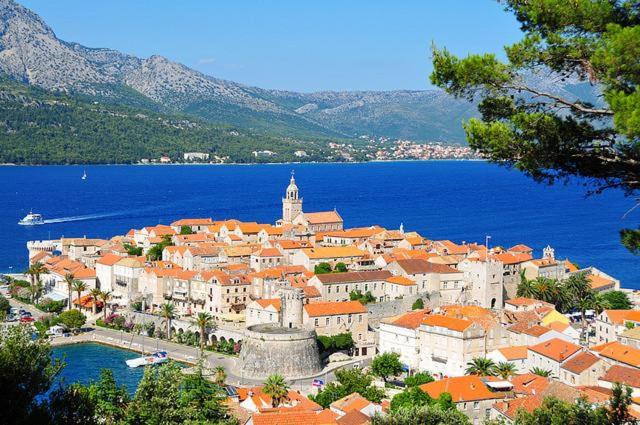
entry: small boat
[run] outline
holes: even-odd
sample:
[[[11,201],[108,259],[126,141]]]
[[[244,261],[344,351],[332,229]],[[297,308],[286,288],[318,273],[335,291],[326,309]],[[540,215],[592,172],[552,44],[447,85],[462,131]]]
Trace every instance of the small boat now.
[[[17,223],[20,225],[30,226],[33,225],[39,225],[44,224],[44,220],[41,214],[36,214],[32,212],[28,214],[22,219]]]
[[[82,180],[86,180],[87,178],[86,169],[85,171],[84,169],[83,174],[81,178]]]
[[[127,367],[134,368],[142,366],[159,364],[167,362],[169,358],[166,351],[159,351],[148,355],[126,360]]]

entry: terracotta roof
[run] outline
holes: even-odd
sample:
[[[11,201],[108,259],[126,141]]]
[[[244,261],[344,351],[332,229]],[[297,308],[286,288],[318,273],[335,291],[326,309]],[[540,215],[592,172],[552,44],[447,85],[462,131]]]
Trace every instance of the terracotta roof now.
[[[547,327],[558,332],[563,333],[571,326],[569,324],[557,321],[556,321],[549,323],[545,326]]]
[[[592,347],[591,351],[597,352],[600,356],[636,367],[640,367],[640,350],[620,343],[616,341]]]
[[[305,296],[307,299],[310,298],[316,298],[321,297],[321,293],[319,291],[315,286],[307,285],[302,288]]]
[[[526,359],[528,356],[528,346],[524,345],[518,346],[510,346],[497,349],[505,358],[508,361]]]
[[[81,306],[85,308],[92,308],[94,303],[94,299],[92,295],[88,294],[85,295],[80,297],[79,299],[77,298],[73,300],[73,304],[76,305]],[[103,304],[103,302],[99,300],[96,301],[96,307],[101,308]]]
[[[540,376],[532,373],[527,373],[521,375],[515,376],[511,378],[511,381],[514,386],[514,392],[521,394],[540,394],[548,386],[550,381],[549,378]]]
[[[385,229],[378,226],[371,226],[373,227],[355,228],[338,231],[332,231],[324,233],[323,237],[329,237],[356,238],[366,238],[379,233]]]
[[[281,248],[286,250],[293,249],[299,249],[312,247],[313,245],[312,243],[308,241],[288,240],[279,240],[275,242],[275,243],[281,247]]]
[[[422,309],[413,311],[391,318],[384,320],[384,322],[392,325],[410,329],[417,329],[422,323],[426,316],[430,313],[430,309]]]
[[[462,332],[473,324],[473,322],[469,320],[450,317],[438,314],[433,314],[425,317],[422,323],[425,325],[435,327],[440,327],[460,332]]]
[[[555,338],[529,347],[529,350],[559,362],[563,362],[574,354],[581,350],[581,347],[558,338]]]
[[[508,249],[507,251],[518,252],[529,252],[533,251],[533,249],[523,244],[518,244]]]
[[[551,329],[548,328],[540,325],[534,325],[522,331],[522,333],[532,336],[537,337],[539,337],[549,332]]]
[[[417,284],[414,280],[401,276],[393,276],[386,279],[386,282],[403,286],[413,286]]]
[[[260,299],[256,300],[256,304],[257,302],[262,308],[266,308],[270,306],[272,306],[277,310],[275,311],[280,311],[281,309],[281,302],[280,298],[276,298],[274,299]]]
[[[392,276],[391,272],[386,270],[381,270],[377,271],[360,271],[337,273],[328,273],[316,275],[317,278],[322,284],[326,284],[360,282],[377,281],[382,281],[387,279]]]
[[[532,413],[537,408],[541,406],[543,401],[543,397],[536,395],[532,395],[530,396],[522,397],[510,400],[496,402],[493,407],[507,417],[513,421],[516,417],[519,410],[523,410],[527,412]]]
[[[459,273],[459,271],[449,266],[443,264],[439,264],[433,263],[423,259],[405,259],[403,260],[396,260],[397,264],[408,274],[416,274],[439,273],[443,274],[448,273]]]
[[[500,261],[504,264],[510,265],[515,264],[524,263],[522,262],[528,261],[532,259],[532,255],[525,253],[499,253],[492,257]]]
[[[618,365],[612,365],[600,379],[601,380],[609,382],[619,382],[630,386],[634,388],[640,388],[640,370],[636,368]]]
[[[318,302],[304,305],[304,309],[310,317],[326,316],[331,315],[356,314],[363,313],[367,313],[367,309],[358,301],[346,301],[342,302]]]
[[[361,250],[354,246],[343,246],[339,247],[320,247],[303,249],[302,251],[311,259],[326,259],[337,258],[360,257],[364,256],[366,252]]]
[[[343,222],[343,220],[336,210],[331,211],[319,212],[307,213],[303,213],[306,221],[310,224],[321,224],[330,223]]]
[[[366,407],[372,403],[363,397],[359,393],[355,392],[331,403],[330,407],[341,411],[345,413],[354,410],[360,410]]]
[[[209,225],[213,224],[213,222],[211,218],[184,218],[186,219],[181,219],[173,222],[172,221],[171,226],[177,227],[178,226],[190,226],[205,225]]]
[[[253,253],[254,256],[263,257],[281,257],[283,254],[276,248],[263,248]]]
[[[333,413],[306,411],[302,411],[298,409],[275,409],[272,411],[267,411],[256,413],[252,416],[252,421],[254,425],[332,425],[336,424],[337,414]]]
[[[516,297],[518,298],[513,298],[505,301],[506,304],[510,304],[516,306],[533,306],[539,304],[545,304],[544,302],[536,299],[524,297]]]
[[[575,374],[579,374],[588,369],[600,360],[600,358],[592,353],[587,351],[583,351],[585,352],[580,353],[568,360],[562,364],[561,368],[566,370]]]
[[[458,377],[447,378],[421,385],[420,388],[427,393],[433,398],[438,398],[441,394],[446,392],[451,394],[453,403],[495,399],[502,399],[509,393],[491,391],[486,385],[484,381],[498,381],[501,379],[494,377],[462,376]]]
[[[336,423],[339,425],[365,425],[371,423],[371,418],[358,410],[352,410],[341,417],[337,418]]]
[[[613,280],[605,278],[601,276],[593,274],[589,274],[587,278],[591,285],[592,289],[601,289],[606,287],[615,285],[615,282]]]
[[[608,310],[604,310],[604,314],[608,317],[611,323],[618,325],[623,325],[627,320],[636,321],[640,321],[640,310],[614,310],[610,309]]]

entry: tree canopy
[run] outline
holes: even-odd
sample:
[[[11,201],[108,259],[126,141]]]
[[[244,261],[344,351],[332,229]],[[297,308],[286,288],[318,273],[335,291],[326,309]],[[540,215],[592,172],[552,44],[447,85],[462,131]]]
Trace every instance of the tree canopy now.
[[[598,193],[611,188],[622,189],[628,196],[637,193],[640,188],[640,73],[640,8],[635,0],[503,0],[505,10],[515,15],[525,36],[519,41],[505,48],[507,61],[502,61],[494,54],[472,54],[464,58],[457,58],[445,48],[433,48],[433,71],[430,81],[454,96],[478,101],[481,118],[468,120],[463,126],[469,144],[495,162],[514,167],[539,181],[551,184],[578,176],[591,185],[591,192]],[[622,242],[633,252],[640,253],[640,228],[621,230]],[[536,79],[558,84],[569,83],[580,89],[571,91],[549,88],[554,84],[538,84]]]

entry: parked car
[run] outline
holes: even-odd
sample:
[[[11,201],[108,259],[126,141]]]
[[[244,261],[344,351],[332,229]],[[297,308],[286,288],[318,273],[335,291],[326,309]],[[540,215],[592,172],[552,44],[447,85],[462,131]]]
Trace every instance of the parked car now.
[[[23,323],[30,323],[35,322],[35,319],[32,317],[28,316],[24,316],[20,318],[20,322]]]

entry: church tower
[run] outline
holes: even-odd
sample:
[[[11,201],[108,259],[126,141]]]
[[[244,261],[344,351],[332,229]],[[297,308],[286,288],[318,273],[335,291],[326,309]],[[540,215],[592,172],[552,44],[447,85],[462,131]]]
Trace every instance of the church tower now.
[[[285,198],[282,199],[283,212],[282,219],[283,223],[291,223],[296,217],[302,213],[302,204],[303,200],[299,196],[299,191],[297,186],[295,182],[294,173],[292,172],[290,183],[286,190]]]

